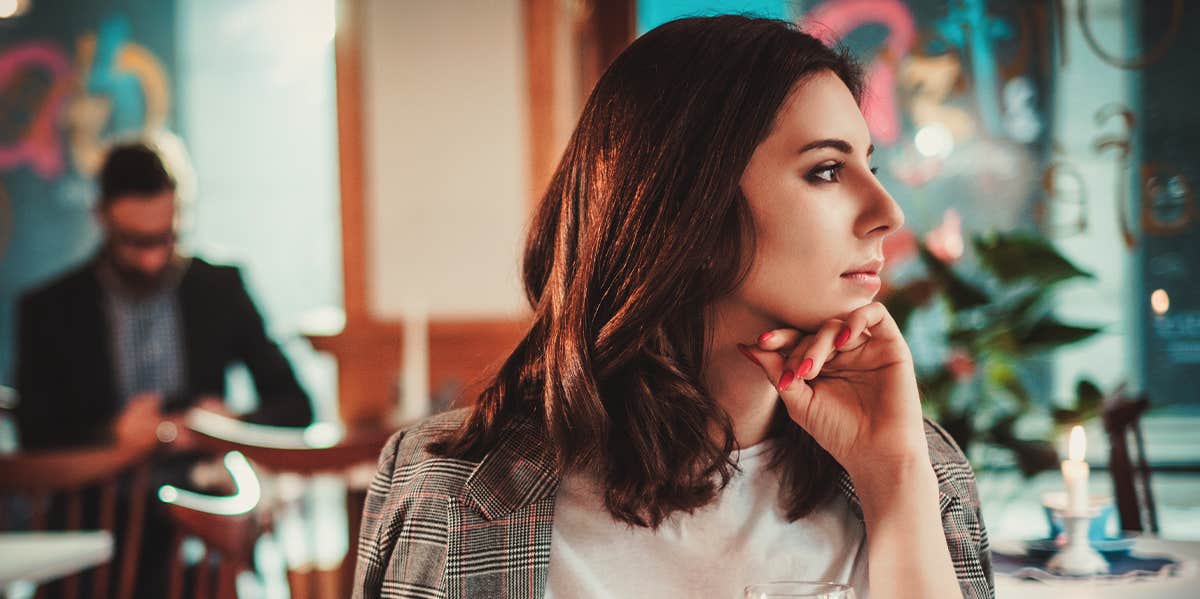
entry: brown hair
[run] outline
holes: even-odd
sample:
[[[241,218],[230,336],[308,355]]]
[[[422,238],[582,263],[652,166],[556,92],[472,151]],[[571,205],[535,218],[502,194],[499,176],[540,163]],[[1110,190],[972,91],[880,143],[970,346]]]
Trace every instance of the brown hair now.
[[[98,175],[98,181],[100,190],[99,203],[100,208],[106,208],[118,199],[126,197],[145,198],[170,190],[176,190],[176,180],[167,167],[157,151],[148,144],[140,142],[130,142],[113,146],[106,154]]]
[[[674,511],[691,511],[711,501],[735,471],[728,455],[735,447],[730,419],[704,389],[700,375],[711,330],[705,310],[715,299],[734,290],[745,275],[754,252],[753,226],[738,182],[755,148],[770,133],[778,110],[798,82],[823,71],[833,71],[859,99],[862,75],[854,61],[783,21],[735,16],[677,19],[637,38],[606,70],[591,95],[533,220],[524,255],[524,285],[535,315],[531,327],[478,400],[461,428],[432,448],[445,456],[477,458],[496,445],[506,424],[518,418],[532,417],[564,469],[590,462],[599,467],[606,481],[605,505],[616,518],[632,524],[655,527]],[[771,464],[782,474],[783,505],[791,519],[801,518],[831,496],[840,466],[780,409],[772,433],[780,439]]]

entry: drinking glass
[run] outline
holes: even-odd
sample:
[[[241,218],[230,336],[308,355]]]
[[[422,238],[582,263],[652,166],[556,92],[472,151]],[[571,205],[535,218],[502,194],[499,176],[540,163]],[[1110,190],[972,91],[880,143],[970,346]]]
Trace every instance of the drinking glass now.
[[[744,588],[744,599],[774,599],[797,598],[833,599],[856,599],[852,587],[844,584],[828,582],[802,581],[781,581],[765,583],[753,584]]]

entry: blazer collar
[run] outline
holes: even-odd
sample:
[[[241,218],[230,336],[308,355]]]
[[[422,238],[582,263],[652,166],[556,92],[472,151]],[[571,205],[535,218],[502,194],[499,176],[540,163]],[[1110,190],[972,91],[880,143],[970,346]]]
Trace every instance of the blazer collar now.
[[[549,496],[556,490],[561,477],[554,455],[543,439],[530,417],[522,416],[506,425],[500,441],[492,450],[487,453],[469,477],[464,488],[465,500],[476,507],[487,520],[493,520],[511,513],[531,503]]]
[[[522,416],[510,422],[506,427],[500,443],[481,460],[467,480],[464,490],[464,499],[476,507],[487,520],[495,520],[553,494],[557,489],[561,476],[553,453],[546,444],[530,417]],[[862,507],[850,476],[844,470],[840,470],[835,483],[839,492],[849,503],[853,514],[861,521],[863,517]],[[948,497],[944,493],[939,493],[943,510]]]

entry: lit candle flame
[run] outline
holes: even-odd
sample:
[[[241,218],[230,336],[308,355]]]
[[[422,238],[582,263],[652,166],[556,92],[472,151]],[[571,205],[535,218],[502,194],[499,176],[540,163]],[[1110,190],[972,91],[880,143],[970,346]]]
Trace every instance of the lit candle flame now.
[[[1086,440],[1083,426],[1077,425],[1072,428],[1070,433],[1069,444],[1069,460],[1074,461],[1083,461],[1086,451]]]
[[[1151,307],[1154,314],[1161,316],[1165,314],[1170,309],[1170,301],[1168,293],[1163,289],[1157,289],[1151,293]]]

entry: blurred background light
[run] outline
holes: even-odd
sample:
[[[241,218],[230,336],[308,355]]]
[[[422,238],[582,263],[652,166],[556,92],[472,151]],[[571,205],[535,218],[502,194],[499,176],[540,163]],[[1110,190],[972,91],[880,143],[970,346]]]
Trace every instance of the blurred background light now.
[[[1163,315],[1169,310],[1170,304],[1169,295],[1165,290],[1160,288],[1152,292],[1151,297],[1151,307],[1156,315]]]
[[[933,158],[945,158],[952,152],[954,145],[953,137],[949,129],[941,123],[933,123],[920,128],[915,135],[915,146],[922,156]]]

